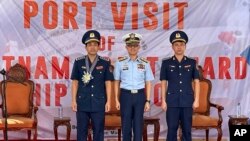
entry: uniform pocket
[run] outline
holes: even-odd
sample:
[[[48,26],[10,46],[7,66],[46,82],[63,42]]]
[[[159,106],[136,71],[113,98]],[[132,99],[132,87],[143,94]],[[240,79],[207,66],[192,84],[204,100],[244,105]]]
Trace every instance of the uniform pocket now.
[[[105,96],[96,96],[96,98],[95,99],[100,102],[105,102],[106,100]]]
[[[139,71],[138,72],[137,79],[140,80],[144,80],[145,78],[145,71],[141,70]]]
[[[185,67],[184,65],[184,70],[187,72],[192,72],[192,67],[191,66]]]
[[[87,95],[86,94],[80,95],[81,94],[77,95],[77,101],[82,101],[86,99]]]
[[[186,94],[183,94],[182,97],[185,101],[183,101],[184,106],[192,106],[192,105],[194,101],[194,94],[190,93]]]
[[[95,99],[96,104],[99,104],[97,105],[101,104],[102,105],[106,103],[106,98],[103,96],[96,96]]]
[[[166,98],[167,105],[170,107],[174,107],[178,106],[179,100],[179,94],[175,94],[171,93],[167,95]]]

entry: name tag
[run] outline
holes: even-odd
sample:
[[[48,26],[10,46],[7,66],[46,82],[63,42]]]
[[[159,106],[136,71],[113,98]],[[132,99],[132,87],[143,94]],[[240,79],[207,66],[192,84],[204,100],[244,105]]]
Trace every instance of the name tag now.
[[[185,65],[184,68],[188,68],[192,66],[191,65]]]
[[[97,66],[96,69],[98,70],[103,69],[103,66]]]
[[[128,70],[128,68],[129,70],[128,65],[123,65],[122,68],[122,70]]]

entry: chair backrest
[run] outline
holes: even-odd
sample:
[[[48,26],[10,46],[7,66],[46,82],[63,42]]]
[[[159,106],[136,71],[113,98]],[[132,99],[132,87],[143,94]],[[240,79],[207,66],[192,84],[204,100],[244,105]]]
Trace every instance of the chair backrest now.
[[[201,66],[198,66],[199,70],[200,78],[200,88],[199,103],[199,107],[194,110],[194,114],[195,113],[206,115],[209,115],[210,113],[210,106],[209,106],[211,90],[212,89],[212,85],[211,81],[203,77],[203,71]]]
[[[3,98],[3,93],[5,93],[6,101],[7,112],[7,116],[21,116],[30,117],[32,116],[33,100],[34,85],[33,81],[27,79],[27,69],[24,67],[18,64],[16,64],[10,68],[7,74],[7,80],[0,83],[1,92],[2,100]],[[4,110],[2,113],[4,118],[5,116]]]

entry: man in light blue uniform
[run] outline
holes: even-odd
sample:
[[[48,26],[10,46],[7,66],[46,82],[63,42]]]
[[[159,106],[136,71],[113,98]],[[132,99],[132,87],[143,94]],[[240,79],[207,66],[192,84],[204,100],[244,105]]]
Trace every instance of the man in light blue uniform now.
[[[121,110],[122,129],[123,137],[123,141],[131,141],[132,134],[131,130],[133,129],[133,136],[134,134],[133,141],[142,141],[143,121],[143,115],[144,111],[148,111],[150,108],[150,100],[151,82],[154,78],[149,62],[145,59],[138,56],[138,52],[140,48],[141,35],[134,33],[130,33],[123,36],[123,40],[124,40],[126,44],[126,48],[129,56],[123,57],[118,60],[115,64],[114,74],[115,82],[114,84],[116,100],[116,108]]]

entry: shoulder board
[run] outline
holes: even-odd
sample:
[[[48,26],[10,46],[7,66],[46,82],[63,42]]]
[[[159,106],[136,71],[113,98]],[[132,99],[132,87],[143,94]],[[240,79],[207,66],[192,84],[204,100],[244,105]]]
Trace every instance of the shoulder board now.
[[[83,59],[85,59],[85,56],[82,56],[75,59],[77,61]]]
[[[193,57],[185,56],[189,59],[196,60],[195,57]]]
[[[141,57],[140,60],[146,63],[148,63],[148,60],[145,58]]]
[[[119,62],[123,61],[127,59],[127,57],[120,57],[118,58]]]
[[[111,60],[107,57],[105,57],[99,56],[99,58],[106,61],[110,61]]]
[[[165,57],[167,58],[163,58],[162,61],[171,59],[173,57]]]

